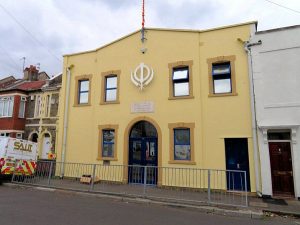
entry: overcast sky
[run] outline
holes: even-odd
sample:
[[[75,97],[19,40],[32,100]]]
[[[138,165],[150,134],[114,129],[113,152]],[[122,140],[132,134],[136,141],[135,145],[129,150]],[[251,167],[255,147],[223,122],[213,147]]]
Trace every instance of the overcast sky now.
[[[94,49],[136,30],[141,27],[141,0],[21,0],[0,0],[0,79],[9,75],[13,75],[18,78],[22,77],[23,57],[26,57],[25,66],[40,64],[40,70],[52,75],[62,71],[62,55],[65,54]],[[280,7],[265,0],[150,0],[146,0],[146,27],[202,29],[256,20],[258,21],[258,30],[263,30],[300,24],[300,14]],[[300,12],[300,0],[270,0],[274,2]]]

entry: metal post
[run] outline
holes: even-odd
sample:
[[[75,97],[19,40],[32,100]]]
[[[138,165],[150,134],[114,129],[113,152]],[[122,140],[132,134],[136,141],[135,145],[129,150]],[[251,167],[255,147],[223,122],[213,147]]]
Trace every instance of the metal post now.
[[[245,198],[246,202],[246,207],[248,207],[248,196],[247,183],[246,174],[247,176],[246,171],[244,171],[244,175],[245,185],[245,196],[246,194]]]
[[[147,178],[147,166],[145,166],[144,169],[144,188],[143,192],[144,198],[146,196],[146,192]]]
[[[208,203],[212,202],[211,201],[211,170],[208,170]]]
[[[13,174],[11,182],[13,183],[15,178],[15,171],[17,164],[17,163],[15,160],[14,167]],[[0,172],[1,174],[1,169]]]
[[[95,174],[96,168],[96,164],[94,164],[93,167],[93,172],[91,182],[90,191],[92,191],[94,187]]]
[[[50,184],[52,173],[53,165],[53,161],[51,161],[49,174],[48,177],[48,186],[50,186]]]

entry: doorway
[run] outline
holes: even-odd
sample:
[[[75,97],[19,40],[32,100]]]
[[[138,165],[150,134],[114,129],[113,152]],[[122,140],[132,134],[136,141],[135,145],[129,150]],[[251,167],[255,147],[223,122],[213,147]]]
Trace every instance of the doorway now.
[[[150,185],[154,185],[157,184],[157,175],[158,153],[157,140],[158,142],[157,132],[156,128],[148,121],[139,121],[132,126],[129,136],[129,159],[128,166],[129,164],[128,173],[128,177],[129,183],[143,183],[145,182]]]
[[[272,183],[273,195],[288,196],[292,196],[294,195],[293,172],[292,166],[291,147],[290,142],[269,142],[269,149],[270,157],[271,171]]]
[[[48,159],[48,154],[50,153],[51,149],[51,139],[49,134],[47,133],[44,134],[42,149],[41,159]]]
[[[248,142],[247,138],[225,138],[225,144],[226,166],[226,170],[227,190],[236,191],[250,191],[250,180],[249,167],[248,146]]]

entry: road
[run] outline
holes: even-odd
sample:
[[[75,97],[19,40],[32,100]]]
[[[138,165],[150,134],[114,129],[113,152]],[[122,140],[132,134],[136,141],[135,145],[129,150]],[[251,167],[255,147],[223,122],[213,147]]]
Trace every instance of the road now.
[[[253,219],[242,217],[231,217],[204,213],[195,209],[177,208],[155,204],[141,203],[131,203],[116,199],[83,195],[68,192],[46,191],[29,188],[5,186],[0,186],[0,217],[1,225],[83,225],[176,225],[233,225],[283,225],[292,224],[299,225],[299,221],[281,218]]]

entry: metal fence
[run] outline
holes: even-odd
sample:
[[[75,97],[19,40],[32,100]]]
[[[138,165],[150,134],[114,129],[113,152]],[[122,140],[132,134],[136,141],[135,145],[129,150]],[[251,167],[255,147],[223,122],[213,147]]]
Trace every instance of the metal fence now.
[[[34,175],[30,176],[19,175],[13,174],[12,183],[18,183],[46,187],[67,189],[81,191],[140,197],[159,200],[193,204],[216,204],[248,207],[248,203],[246,171],[183,168],[143,166],[133,165],[107,165],[89,164],[52,162],[40,161],[37,165]]]

